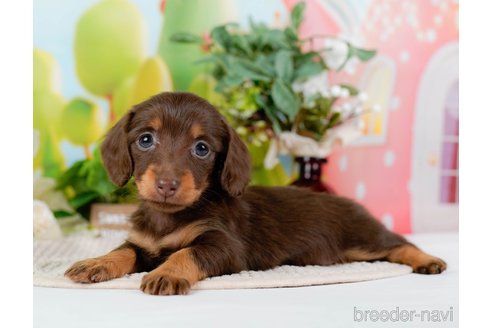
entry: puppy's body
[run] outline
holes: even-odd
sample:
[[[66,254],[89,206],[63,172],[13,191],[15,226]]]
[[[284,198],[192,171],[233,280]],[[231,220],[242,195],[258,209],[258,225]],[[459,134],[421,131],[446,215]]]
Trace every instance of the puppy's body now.
[[[218,274],[237,272],[244,270],[265,270],[282,264],[301,265],[326,265],[352,261],[351,255],[359,250],[374,254],[374,258],[383,258],[383,252],[406,243],[403,238],[388,231],[363,208],[350,200],[332,195],[319,193],[295,187],[249,187],[243,197],[238,199],[222,195],[214,200],[214,206],[201,206],[173,215],[162,216],[143,206],[132,219],[134,229],[129,238],[130,243],[147,251],[148,257],[153,258],[155,262],[145,264],[141,271],[148,271],[161,262],[166,255],[186,246],[200,244],[206,238],[208,243],[215,243],[229,253],[230,258],[226,267],[215,261],[202,261],[198,256],[196,260],[200,266]]]
[[[265,270],[282,264],[301,265],[324,265],[363,260],[384,260],[407,264],[420,273],[439,273],[447,267],[442,260],[426,254],[400,236],[389,231],[362,207],[349,199],[294,187],[246,187],[249,179],[249,159],[246,147],[213,107],[204,100],[187,93],[163,93],[137,106],[111,130],[102,146],[102,156],[111,179],[120,186],[126,183],[132,174],[135,178],[141,199],[140,207],[131,219],[132,226],[127,242],[105,256],[76,263],[65,273],[74,281],[90,283],[112,279],[133,272],[150,272],[142,280],[142,291],[152,294],[182,294],[187,292],[194,283],[206,277],[249,270]]]

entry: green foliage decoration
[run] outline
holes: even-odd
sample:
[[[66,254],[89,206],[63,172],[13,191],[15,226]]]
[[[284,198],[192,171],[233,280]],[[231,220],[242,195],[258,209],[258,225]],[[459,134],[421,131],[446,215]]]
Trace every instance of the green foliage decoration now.
[[[299,36],[299,28],[302,23],[305,6],[305,2],[300,2],[292,10],[290,16],[290,24],[284,28],[272,28],[250,19],[248,30],[241,29],[238,24],[232,23],[217,26],[210,31],[210,38],[204,38],[185,31],[179,31],[171,36],[170,40],[178,43],[195,45],[207,50],[209,54],[195,63],[211,65],[215,91],[222,96],[209,99],[229,121],[248,144],[254,161],[256,156],[264,159],[265,151],[260,151],[275,135],[285,131],[293,132],[319,141],[328,130],[345,122],[340,112],[333,109],[340,95],[327,95],[318,92],[309,96],[295,89],[296,84],[301,84],[317,76],[336,70],[327,65],[323,55],[331,49],[322,49],[316,50],[311,47],[314,38],[331,36],[317,36],[304,39]],[[368,50],[356,47],[347,41],[341,40],[346,43],[348,50],[346,57],[342,65],[335,69],[340,70],[352,57],[362,61],[368,61],[377,53],[373,50]],[[350,96],[357,96],[358,90],[348,84],[345,88],[350,91]],[[265,176],[264,172],[259,172],[258,180]],[[261,170],[262,166],[257,166],[255,170]],[[259,147],[255,152],[251,147]]]

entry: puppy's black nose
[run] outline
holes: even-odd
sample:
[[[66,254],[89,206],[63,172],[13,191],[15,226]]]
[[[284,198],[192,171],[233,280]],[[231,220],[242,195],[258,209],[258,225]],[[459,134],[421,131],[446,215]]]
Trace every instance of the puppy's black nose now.
[[[174,195],[178,189],[179,183],[177,180],[159,179],[156,182],[156,188],[158,193],[166,197],[169,197]]]

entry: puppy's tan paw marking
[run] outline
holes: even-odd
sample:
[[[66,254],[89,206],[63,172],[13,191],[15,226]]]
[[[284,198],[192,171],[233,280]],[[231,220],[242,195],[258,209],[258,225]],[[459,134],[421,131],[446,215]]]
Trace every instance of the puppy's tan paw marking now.
[[[105,281],[115,278],[111,274],[111,264],[102,260],[94,259],[89,259],[81,261],[77,262],[70,267],[65,273],[65,277],[66,276],[75,282],[84,283],[93,283]]]
[[[149,273],[143,277],[140,289],[144,292],[148,294],[155,295],[183,295],[188,293],[191,287],[190,283],[185,279],[180,278],[165,274],[155,274]]]

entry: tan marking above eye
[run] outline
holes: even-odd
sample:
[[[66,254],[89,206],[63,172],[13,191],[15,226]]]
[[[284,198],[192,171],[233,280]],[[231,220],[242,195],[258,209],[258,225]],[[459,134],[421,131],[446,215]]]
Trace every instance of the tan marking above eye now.
[[[150,125],[153,129],[157,131],[157,130],[161,129],[162,125],[162,122],[160,118],[157,117],[155,118],[150,121]]]
[[[148,234],[133,230],[130,231],[127,240],[132,243],[144,249],[153,254],[158,254],[161,249],[166,248],[174,249],[183,248],[187,246],[200,235],[205,232],[218,229],[217,227],[211,224],[209,220],[199,220],[176,230],[160,238],[155,238]]]
[[[203,129],[201,125],[197,123],[194,123],[191,128],[191,134],[194,139],[198,138],[199,136],[203,135]]]

